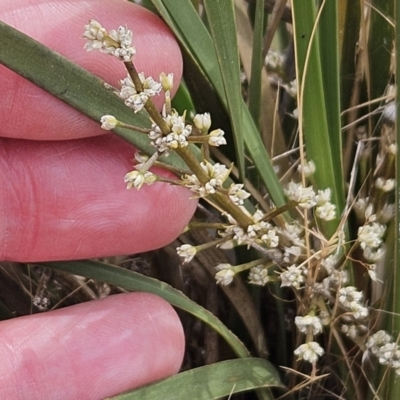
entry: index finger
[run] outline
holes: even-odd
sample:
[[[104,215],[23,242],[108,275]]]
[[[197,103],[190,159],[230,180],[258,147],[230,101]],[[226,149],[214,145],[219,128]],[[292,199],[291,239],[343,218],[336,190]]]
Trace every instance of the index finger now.
[[[0,12],[0,19],[49,47],[93,73],[113,86],[118,86],[118,81],[126,76],[123,64],[113,57],[94,52],[88,53],[83,49],[85,43],[82,37],[84,26],[91,19],[96,19],[110,30],[126,24],[133,32],[137,54],[135,58],[136,68],[157,79],[160,72],[174,73],[175,82],[179,82],[182,72],[182,61],[180,51],[171,33],[159,18],[141,7],[123,0],[71,0],[67,1],[55,0],[3,0]],[[0,64],[0,118],[2,122],[0,129],[0,136],[39,140],[61,140],[95,136],[104,133],[98,124],[7,68]],[[161,106],[162,98],[155,98],[155,103]]]

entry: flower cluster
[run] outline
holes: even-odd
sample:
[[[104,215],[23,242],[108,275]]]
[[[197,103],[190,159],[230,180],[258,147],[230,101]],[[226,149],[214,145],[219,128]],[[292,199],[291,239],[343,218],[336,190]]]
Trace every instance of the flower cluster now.
[[[138,74],[138,75],[143,87],[142,91],[138,92],[133,82],[131,77],[128,75],[125,79],[120,80],[121,88],[118,96],[124,100],[126,105],[134,110],[134,112],[138,112],[142,110],[145,105],[150,98],[161,93],[162,85],[151,77],[145,77],[144,73],[142,72]]]
[[[83,36],[87,41],[85,47],[88,51],[99,50],[107,54],[110,54],[125,62],[130,62],[136,53],[136,49],[132,44],[132,40],[133,36],[132,32],[125,27],[121,26],[116,30],[112,30],[109,32],[104,28],[96,20],[91,20],[88,25],[85,25],[85,30]]]
[[[165,121],[170,133],[166,135],[163,134],[160,127],[155,123],[153,123],[149,136],[152,145],[157,149],[159,153],[163,153],[167,155],[169,149],[174,149],[187,147],[189,143],[188,143],[187,139],[190,135],[193,127],[185,122],[185,114],[181,116],[174,110],[170,114],[164,117],[164,121]]]
[[[380,364],[389,366],[395,369],[396,374],[400,376],[400,348],[396,342],[393,342],[391,336],[383,330],[381,330],[373,334],[368,337],[366,344],[367,351],[373,355],[378,358]]]
[[[193,193],[195,198],[205,198],[221,210],[224,219],[215,229],[219,237],[211,243],[194,246],[185,243],[176,249],[186,264],[193,259],[198,252],[212,246],[218,246],[225,249],[241,246],[254,247],[264,258],[238,265],[225,263],[217,265],[215,277],[217,284],[230,285],[237,274],[247,270],[249,283],[263,286],[272,281],[279,281],[281,287],[289,287],[299,296],[308,295],[304,315],[296,316],[294,322],[300,334],[306,340],[293,352],[299,359],[315,364],[325,351],[315,338],[331,320],[340,321],[342,332],[354,340],[367,332],[366,321],[370,310],[365,306],[363,293],[347,283],[348,279],[343,260],[344,234],[339,229],[334,239],[326,240],[318,229],[322,225],[321,221],[331,221],[337,218],[336,206],[331,202],[332,194],[331,189],[317,190],[310,184],[289,182],[283,190],[289,202],[279,210],[273,208],[269,214],[257,208],[249,213],[248,200],[250,195],[241,183],[227,183],[233,167],[211,162],[209,158],[209,146],[226,145],[223,129],[215,129],[210,132],[212,121],[209,113],[191,115],[192,122],[188,121],[186,113],[180,114],[172,108],[170,94],[173,84],[173,75],[161,73],[158,81],[141,73],[137,73],[131,61],[136,52],[132,42],[132,32],[123,26],[109,32],[93,19],[85,28],[84,36],[87,40],[85,47],[88,51],[98,50],[116,57],[125,63],[129,75],[120,81],[119,97],[136,113],[145,109],[150,117],[151,129],[140,129],[125,124],[111,115],[104,115],[101,119],[101,127],[106,130],[112,130],[119,126],[143,132],[155,150],[151,157],[135,154],[136,166],[123,177],[128,189],[150,185],[157,181],[169,182],[186,187]],[[354,206],[356,213],[361,210],[364,214],[363,226],[358,229],[358,239],[353,248],[360,247],[366,260],[371,263],[378,262],[384,254],[383,240],[386,229],[385,225],[394,213],[394,205],[387,204],[374,215],[368,200],[363,201],[359,199]],[[400,376],[400,349],[384,331],[369,336],[366,344],[367,352],[377,357],[382,364],[392,366]],[[192,169],[175,181],[160,177],[150,171],[159,156],[167,156],[174,149]],[[297,170],[304,182],[311,182],[316,167],[312,160],[301,164]],[[390,178],[377,178],[374,187],[385,195],[394,189],[394,180]],[[280,55],[270,52],[266,60],[267,65],[276,72],[282,69],[284,59]],[[203,160],[199,162],[196,157],[186,159],[190,143],[201,143]],[[306,215],[303,226],[295,220],[283,218],[279,220],[277,216],[289,210],[295,214]],[[151,99],[164,91],[165,102],[161,115],[156,111]],[[297,81],[282,85],[290,95],[297,96]],[[368,264],[368,274],[376,282],[375,264]]]

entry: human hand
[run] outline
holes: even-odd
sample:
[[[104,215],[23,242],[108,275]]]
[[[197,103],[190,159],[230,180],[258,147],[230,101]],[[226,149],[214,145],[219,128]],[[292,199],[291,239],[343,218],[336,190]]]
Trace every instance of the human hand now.
[[[97,124],[4,67],[0,65],[1,87],[0,167],[2,218],[0,259],[27,262],[98,257],[147,251],[167,244],[180,233],[194,211],[195,202],[188,201],[189,195],[181,188],[158,183],[138,191],[125,189],[123,177],[132,167],[133,148],[114,135],[105,135]],[[183,333],[177,317],[170,305],[153,296],[135,293],[117,296],[44,314],[19,318],[0,323],[0,398],[102,398],[174,373],[178,370],[183,355]],[[174,73],[176,83],[180,77],[182,65],[179,49],[168,31],[155,17],[134,5],[121,0],[58,1],[40,0],[2,0],[0,19],[31,36],[116,86],[125,73],[119,62],[102,54],[86,53],[83,49],[84,41],[80,38],[84,26],[92,17],[111,29],[126,23],[133,32],[138,54],[135,62],[138,68],[155,77],[162,71]]]

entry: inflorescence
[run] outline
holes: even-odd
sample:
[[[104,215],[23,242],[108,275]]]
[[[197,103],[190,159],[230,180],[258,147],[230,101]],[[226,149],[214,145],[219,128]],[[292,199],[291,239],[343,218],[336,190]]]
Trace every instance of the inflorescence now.
[[[249,283],[257,285],[265,285],[272,281],[279,281],[281,286],[290,288],[300,295],[307,294],[308,301],[304,308],[305,313],[295,318],[295,324],[305,340],[294,352],[298,358],[315,364],[325,351],[317,341],[317,336],[323,332],[323,327],[333,321],[340,321],[342,333],[355,340],[360,337],[366,338],[365,351],[376,356],[382,364],[390,365],[400,372],[400,349],[383,330],[366,337],[369,308],[364,303],[363,293],[350,284],[345,265],[345,253],[344,227],[340,228],[333,239],[326,240],[318,229],[318,225],[338,218],[336,207],[331,201],[332,192],[329,188],[316,191],[311,184],[307,186],[300,182],[290,181],[283,190],[289,202],[279,213],[290,211],[295,215],[301,216],[305,222],[301,224],[295,219],[277,218],[276,209],[266,213],[257,208],[253,210],[248,202],[250,195],[244,188],[244,184],[232,183],[229,179],[232,168],[208,159],[208,146],[219,146],[227,144],[222,129],[211,130],[211,118],[209,113],[197,114],[191,118],[172,109],[170,92],[173,86],[173,75],[162,73],[157,81],[141,72],[137,72],[132,61],[136,53],[132,40],[134,34],[123,26],[109,32],[93,19],[85,28],[84,36],[87,40],[85,47],[88,51],[98,50],[116,57],[127,66],[128,75],[120,81],[121,88],[115,93],[136,113],[146,109],[150,117],[151,127],[145,133],[156,152],[150,156],[136,153],[134,169],[125,175],[124,180],[128,189],[134,188],[139,190],[143,186],[166,180],[149,170],[160,156],[167,156],[172,151],[176,151],[191,169],[191,173],[185,173],[177,180],[167,182],[187,187],[195,198],[205,198],[222,210],[223,220],[217,230],[218,238],[211,244],[223,248],[242,246],[253,247],[262,254],[262,258],[248,263],[234,266],[224,263],[216,266],[216,282],[222,285],[229,285],[239,272],[249,270]],[[373,201],[358,199],[354,204],[355,212],[365,221],[358,231],[358,240],[351,245],[350,254],[358,248],[363,252],[367,271],[372,280],[377,281],[375,267],[385,254],[383,240],[387,223],[393,214],[393,208],[390,204],[373,214]],[[211,245],[195,246],[184,244],[176,250],[185,262],[190,262],[197,253]],[[123,123],[109,114],[101,118],[102,129],[111,130],[118,126],[139,131],[143,130]],[[312,181],[315,165],[311,160],[299,166],[299,172],[303,177],[302,182]],[[151,98],[164,92],[165,102],[161,114],[156,111]],[[394,181],[381,179],[376,182],[377,188],[383,192],[393,191]],[[199,143],[203,151],[203,160],[198,161],[190,149],[189,143]],[[279,60],[271,54],[269,62],[278,68]],[[291,93],[296,91],[295,82],[286,89]],[[310,240],[317,244],[314,249],[309,245]]]

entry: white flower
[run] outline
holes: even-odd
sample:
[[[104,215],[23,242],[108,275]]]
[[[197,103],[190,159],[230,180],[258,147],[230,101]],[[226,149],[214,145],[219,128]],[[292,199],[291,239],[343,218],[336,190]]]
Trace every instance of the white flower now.
[[[384,246],[380,247],[377,249],[372,248],[367,246],[364,250],[363,253],[364,256],[367,261],[372,262],[376,262],[380,260],[384,256],[385,252]]]
[[[101,25],[101,24],[94,20],[90,20],[88,25],[85,25],[85,30],[82,36],[87,39],[84,47],[87,51],[98,50],[102,49],[104,36],[108,33]]]
[[[105,115],[101,117],[100,121],[102,125],[101,126],[102,129],[107,130],[111,130],[115,128],[118,124],[118,121],[114,116],[110,115]]]
[[[318,206],[321,206],[325,204],[331,200],[331,190],[332,189],[328,188],[324,190],[318,190],[318,192],[316,196],[315,195],[315,200]]]
[[[316,205],[315,197],[315,193],[312,187],[304,187],[300,184],[294,183],[296,182],[291,181],[284,190],[285,195],[291,200],[297,203],[301,207],[306,209],[310,209]]]
[[[122,61],[127,62],[131,61],[136,54],[136,50],[134,46],[132,46],[132,41],[133,35],[132,31],[127,29],[126,27],[121,26],[116,30],[110,30],[109,37],[116,43],[113,43],[108,40],[103,42],[103,46],[104,52],[113,55]]]
[[[227,143],[225,138],[224,137],[224,131],[220,129],[216,129],[209,133],[209,137],[208,141],[209,145],[217,147],[221,145],[226,145]]]
[[[293,224],[285,223],[285,228],[279,231],[295,245],[301,247],[305,246],[304,245],[304,240],[301,236],[303,232],[303,228],[297,223],[291,223]]]
[[[284,63],[284,57],[279,53],[275,51],[271,50],[269,50],[267,55],[265,59],[265,63],[268,68],[272,70],[276,70],[282,68]]]
[[[295,323],[300,332],[305,333],[309,332],[310,331],[315,335],[322,332],[322,325],[321,321],[319,317],[310,315],[307,315],[303,317],[301,316],[296,316],[295,319]]]
[[[159,79],[164,91],[168,91],[172,90],[173,86],[173,73],[169,73],[167,76],[163,71],[160,75]]]
[[[276,233],[276,230],[274,229],[269,229],[267,233],[261,236],[261,239],[263,242],[267,247],[271,247],[273,248],[278,246],[279,244],[279,237]]]
[[[215,276],[217,283],[218,284],[225,285],[229,285],[233,280],[235,273],[232,268],[224,268],[220,270],[219,270]]]
[[[398,358],[400,356],[397,344],[394,342],[391,343],[387,343],[380,347],[377,355],[381,364],[386,365],[392,362],[393,357]]]
[[[327,221],[335,219],[336,215],[336,211],[335,210],[336,206],[329,202],[324,203],[326,204],[316,207],[315,211],[315,215],[319,218],[323,220]]]
[[[338,299],[341,304],[345,307],[350,308],[352,303],[354,302],[356,303],[360,303],[363,299],[363,294],[361,291],[357,291],[355,287],[351,286],[346,286],[348,287],[340,288],[338,293],[339,295]]]
[[[293,288],[299,289],[302,283],[304,283],[304,274],[305,270],[304,267],[293,265],[291,265],[284,271],[280,274],[281,283],[281,287],[290,286],[295,287]]]
[[[308,342],[308,343],[300,345],[294,352],[295,355],[298,356],[298,360],[302,359],[309,362],[315,364],[318,360],[318,358],[324,354],[324,349],[316,342]]]
[[[268,282],[270,281],[270,277],[268,274],[268,268],[267,268],[262,265],[258,265],[258,266],[251,268],[249,274],[249,283],[263,286]]]
[[[148,136],[151,140],[151,144],[156,147],[159,153],[164,153],[164,155],[168,155],[168,149],[185,148],[188,144],[187,137],[191,134],[192,130],[192,126],[185,123],[185,113],[181,117],[176,111],[172,110],[171,114],[167,115],[164,119],[167,125],[170,130],[170,133],[164,136],[163,136],[160,128],[154,122],[152,125],[152,129]]]
[[[237,205],[241,205],[244,204],[244,200],[250,197],[250,193],[242,189],[244,185],[242,184],[231,184],[231,185],[228,192],[229,197],[233,203]]]
[[[379,247],[381,245],[383,236],[385,232],[386,228],[383,224],[375,223],[368,224],[359,228],[358,231],[358,239],[360,242],[361,248],[364,249],[368,246],[368,247],[375,248]]]
[[[380,212],[379,211],[378,217],[380,221],[384,224],[386,224],[395,217],[395,208],[394,204],[390,204],[386,203],[385,204]]]
[[[395,122],[397,114],[397,108],[395,103],[394,102],[390,102],[384,107],[382,115],[384,119],[393,123]]]
[[[158,179],[156,175],[149,171],[145,171],[145,172],[137,170],[133,170],[125,175],[124,180],[125,183],[127,183],[127,189],[132,189],[130,188],[135,187],[138,191],[143,185],[144,184],[150,185],[153,183]]]
[[[87,42],[84,47],[89,51],[95,50],[99,50],[107,54],[113,55],[125,62],[131,61],[132,57],[136,54],[136,50],[132,43],[133,33],[125,27],[121,26],[116,30],[112,30],[108,33],[97,21],[91,20],[88,25],[85,25],[85,29],[83,37],[87,39]]]
[[[300,257],[301,252],[301,248],[298,246],[293,246],[289,247],[285,247],[285,249],[283,257],[283,261],[288,264],[292,264],[296,262],[297,262],[299,255]]]
[[[202,185],[198,179],[195,175],[185,175],[182,180],[183,184],[187,187],[192,191],[196,193],[201,197],[205,197],[209,194],[214,194],[218,188],[222,188],[223,183],[228,177],[230,173],[231,169],[227,169],[224,165],[217,163],[213,165],[206,160],[200,163],[203,170],[207,173],[209,177],[209,181]]]
[[[348,324],[343,324],[341,327],[341,331],[347,336],[354,340],[359,336],[359,330],[357,325],[353,324],[347,325]]]
[[[161,83],[154,81],[152,77],[145,77],[143,73],[138,74],[143,87],[143,91],[138,92],[129,74],[125,79],[120,80],[121,88],[119,95],[125,102],[126,105],[131,108],[136,112],[141,111],[149,98],[159,94],[161,90]]]
[[[353,315],[355,319],[363,319],[367,317],[369,313],[369,312],[368,308],[364,307],[357,302],[355,301],[354,301],[350,303],[349,307],[350,311]]]
[[[202,114],[196,114],[194,118],[193,117],[193,122],[197,129],[199,129],[200,132],[204,133],[208,132],[209,129],[211,125],[211,118],[209,113],[206,113]]]
[[[395,182],[394,179],[388,179],[386,180],[382,178],[377,178],[376,182],[375,183],[375,187],[383,191],[384,192],[389,192],[393,190],[395,186]]]
[[[196,254],[197,250],[196,251],[196,247],[193,246],[188,244],[184,244],[177,248],[177,254],[182,257],[184,257],[184,263],[187,263],[191,261]]]
[[[314,163],[311,159],[310,161],[304,164],[305,165],[300,164],[297,169],[300,173],[303,172],[305,177],[307,177],[312,176],[315,172],[316,168]]]
[[[383,330],[380,330],[368,337],[366,344],[367,349],[373,354],[378,354],[379,350],[379,348],[388,343],[391,342],[392,338],[391,337],[388,333]]]

